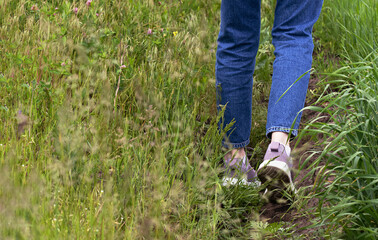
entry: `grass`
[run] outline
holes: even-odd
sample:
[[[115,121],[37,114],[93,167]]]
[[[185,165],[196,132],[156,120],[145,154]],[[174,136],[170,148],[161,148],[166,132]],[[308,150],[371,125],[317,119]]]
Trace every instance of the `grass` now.
[[[243,225],[238,219],[259,219],[248,215],[258,210],[259,200],[257,190],[239,191],[239,198],[230,193],[224,192],[219,183],[217,166],[220,159],[219,136],[216,129],[216,115],[214,103],[215,91],[207,91],[213,88],[216,33],[218,29],[220,3],[212,1],[185,1],[181,2],[159,1],[93,1],[90,6],[78,1],[2,1],[0,5],[0,52],[3,60],[0,65],[1,118],[3,123],[0,127],[1,179],[0,206],[1,212],[0,235],[6,239],[60,239],[75,238],[83,239],[186,238],[214,238],[237,234]]]
[[[334,44],[334,51],[338,52],[340,59],[338,69],[325,74],[328,79],[320,85],[323,90],[315,105],[307,108],[320,113],[306,127],[299,139],[310,134],[322,150],[318,152],[316,160],[311,163],[309,169],[313,169],[307,175],[318,174],[311,197],[319,198],[317,209],[318,216],[311,228],[321,228],[326,238],[361,239],[375,239],[378,234],[376,223],[378,221],[376,196],[378,179],[377,174],[378,169],[377,160],[377,96],[377,58],[376,35],[374,24],[377,6],[374,1],[362,1],[354,2],[341,0],[325,4],[325,10],[333,14],[324,14],[320,24],[327,27],[322,29],[320,34],[329,31],[334,31],[328,39],[331,43],[338,37],[340,44]],[[332,18],[337,19],[335,24],[328,24],[324,22]],[[307,158],[303,165],[310,163],[310,158]]]
[[[337,84],[336,92],[331,92],[320,99],[320,104],[327,106],[322,108],[308,107],[320,113],[319,118],[330,117],[329,121],[323,122],[318,122],[316,117],[306,128],[302,135],[309,134],[315,136],[321,136],[317,141],[323,149],[319,154],[317,158],[309,167],[313,169],[308,175],[318,173],[317,181],[314,186],[315,191],[313,196],[320,199],[318,207],[319,221],[314,225],[326,228],[325,236],[333,238],[335,229],[341,229],[340,234],[341,238],[362,239],[374,239],[378,232],[376,224],[378,218],[377,211],[377,198],[376,194],[378,185],[377,170],[378,169],[376,148],[377,146],[376,133],[377,118],[376,111],[378,106],[375,94],[377,90],[376,77],[376,62],[365,62],[346,67],[331,75],[338,79],[329,81],[325,84]]]
[[[322,17],[317,30],[322,37],[321,43],[328,47],[344,59],[353,62],[363,60],[364,56],[368,56],[371,52],[376,51],[377,46],[376,39],[376,30],[377,14],[378,6],[376,1],[368,0],[355,1],[339,0],[338,1],[326,2],[324,4]],[[372,56],[370,60],[375,59]]]
[[[1,0],[0,8],[0,120],[0,238],[5,239],[206,239],[262,239],[295,235],[285,222],[271,223],[261,221],[258,212],[263,203],[257,189],[236,188],[230,189],[221,187],[218,176],[222,157],[220,146],[221,137],[217,131],[216,122],[214,66],[217,34],[219,27],[220,1],[207,0],[199,1],[92,1],[89,6],[83,1],[20,1]],[[327,20],[342,13],[336,5],[327,5],[321,19],[315,29],[317,53],[314,65],[318,72],[333,72],[337,65],[324,65],[324,59],[339,51],[339,57],[348,62],[360,61],[339,73],[360,81],[360,85],[352,87],[345,82],[338,82],[340,93],[367,100],[356,102],[355,109],[343,108],[344,114],[352,112],[356,115],[353,119],[348,118],[351,124],[367,119],[356,113],[366,105],[374,115],[374,94],[367,91],[365,95],[360,95],[360,88],[375,89],[362,79],[365,74],[371,79],[377,79],[373,58],[355,57],[375,49],[375,45],[366,45],[352,56],[350,49],[357,43],[343,39],[342,44],[327,33],[333,29],[342,32],[346,29],[353,34],[367,33],[366,29],[354,30],[359,26],[353,18],[345,18],[341,25],[327,24]],[[254,164],[261,158],[267,141],[265,137],[265,119],[273,57],[270,32],[273,19],[274,0],[263,0],[262,5],[262,30],[254,81],[253,117],[255,123],[252,130],[251,143]],[[360,227],[367,231],[371,226],[358,221],[373,211],[368,200],[362,210],[355,205],[357,214],[348,217],[353,222],[343,222],[344,226],[356,223],[350,233],[344,228],[345,234],[354,234]],[[345,213],[335,207],[324,213],[323,222],[334,228]],[[369,197],[373,196],[369,178],[363,175],[355,184],[370,186]],[[358,148],[342,152],[355,151],[362,154],[371,150],[361,143]],[[327,188],[337,197],[335,188],[346,182],[342,179]],[[356,124],[366,133],[370,125]],[[349,130],[351,147],[356,136]],[[351,187],[344,195],[356,196]],[[366,201],[365,191],[356,201]],[[370,14],[361,6],[362,17]],[[367,139],[372,134],[363,134],[363,139]],[[340,0],[336,4],[349,5]]]

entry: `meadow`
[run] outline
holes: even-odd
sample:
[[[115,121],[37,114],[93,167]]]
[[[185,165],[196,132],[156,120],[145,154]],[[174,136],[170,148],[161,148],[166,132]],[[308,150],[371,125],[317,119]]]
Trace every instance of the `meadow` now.
[[[0,239],[374,239],[378,236],[377,113],[377,64],[376,27],[378,6],[375,0],[325,0],[321,16],[314,28],[314,67],[301,133],[293,144],[298,168],[304,175],[298,179],[299,192],[297,196],[289,196],[290,206],[278,211],[281,216],[273,221],[262,216],[268,204],[258,189],[239,186],[232,188],[222,187],[220,181],[223,152],[220,147],[222,136],[216,128],[222,113],[217,114],[215,103],[215,56],[220,17],[220,0],[188,0],[62,1],[0,0],[0,191]],[[262,0],[262,21],[260,43],[254,80],[252,139],[248,151],[252,166],[256,167],[261,161],[268,141],[265,137],[265,122],[274,56],[270,33],[274,15],[274,0]],[[298,223],[304,216],[307,223],[303,226]],[[283,217],[289,210],[291,221]],[[314,179],[310,184],[305,179]]]

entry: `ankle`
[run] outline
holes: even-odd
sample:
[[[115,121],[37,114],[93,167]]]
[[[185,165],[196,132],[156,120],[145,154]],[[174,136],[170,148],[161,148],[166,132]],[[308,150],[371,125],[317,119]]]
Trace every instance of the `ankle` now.
[[[236,148],[238,149],[233,149],[225,155],[226,160],[227,159],[238,158],[244,158],[246,155],[244,148]]]
[[[288,137],[288,133],[282,132],[273,132],[272,135],[271,142],[277,142],[283,145],[286,153],[289,157],[291,153],[290,142]]]
[[[288,138],[288,133],[282,132],[273,132],[271,138],[271,142],[277,142],[285,146],[289,146],[290,144],[290,142]]]

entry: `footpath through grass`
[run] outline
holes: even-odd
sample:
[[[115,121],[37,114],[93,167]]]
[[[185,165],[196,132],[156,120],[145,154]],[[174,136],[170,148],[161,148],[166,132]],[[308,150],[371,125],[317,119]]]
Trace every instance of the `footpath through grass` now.
[[[296,236],[289,223],[280,222],[271,224],[262,221],[257,214],[263,202],[257,189],[240,188],[230,189],[222,188],[218,177],[221,158],[220,139],[216,126],[215,91],[214,69],[217,33],[219,28],[220,1],[211,0],[191,1],[162,1],[146,0],[106,1],[102,0],[84,1],[53,1],[1,0],[0,8],[0,172],[0,239],[229,239],[259,239],[273,237]],[[251,140],[253,164],[258,164],[263,153],[267,101],[273,57],[270,32],[273,20],[274,0],[263,0],[261,41],[254,81],[253,126]],[[330,39],[327,31],[344,26],[351,32],[355,24],[343,25],[327,20],[339,14],[331,3],[315,28],[317,40],[316,72],[334,71],[334,66],[324,64],[324,59],[340,51],[338,58],[348,61],[363,61],[344,57],[356,43],[346,40]],[[356,181],[352,183],[365,184],[370,188],[368,204],[363,210],[374,211],[376,184]],[[360,66],[376,82],[376,58],[369,58]],[[338,229],[355,223],[361,227],[360,221],[345,222],[343,226],[337,225],[340,219],[327,217],[323,223],[335,223],[329,229]],[[376,55],[375,34],[363,51],[359,56]],[[376,118],[376,96],[368,90],[370,112]],[[376,158],[376,151],[371,151],[372,138],[360,149]],[[358,82],[361,77],[358,68],[352,71]],[[347,192],[352,196],[365,197],[356,192]],[[362,126],[375,128],[374,121]],[[367,215],[359,209],[359,220]],[[375,165],[369,168],[373,175],[377,170]],[[361,89],[371,83],[361,81]],[[362,231],[373,228],[369,225],[364,225]],[[347,1],[338,0],[341,5]],[[360,121],[358,113],[355,122]],[[335,210],[328,216],[335,216]]]

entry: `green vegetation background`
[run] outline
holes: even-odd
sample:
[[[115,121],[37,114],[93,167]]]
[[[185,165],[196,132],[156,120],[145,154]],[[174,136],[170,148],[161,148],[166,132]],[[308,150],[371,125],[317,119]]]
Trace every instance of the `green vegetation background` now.
[[[94,0],[88,4],[84,1],[56,1],[0,0],[0,7],[0,188],[0,239],[203,239],[234,238],[259,239],[273,237],[301,237],[295,235],[295,227],[283,222],[271,224],[261,221],[258,212],[263,202],[257,190],[243,188],[225,189],[220,186],[218,165],[222,157],[219,145],[221,137],[217,132],[216,123],[214,65],[219,19],[220,1],[210,0],[157,1],[149,0],[106,1]],[[367,237],[376,235],[377,213],[376,209],[377,171],[376,133],[377,119],[376,78],[376,21],[377,5],[374,0],[358,1],[339,0],[325,2],[322,15],[314,30],[315,42],[314,66],[317,78],[333,80],[320,86],[308,96],[314,99],[332,92],[345,111],[336,113],[341,116],[356,115],[356,120],[340,126],[365,126],[355,137],[351,131],[350,149],[341,152],[363,152],[354,168],[366,175],[349,178],[351,183],[365,186],[370,192],[348,191],[338,198],[369,202],[363,209],[354,209],[346,202],[349,215],[334,208],[325,216],[320,212],[314,216],[314,236],[332,238],[330,233],[337,231],[336,236],[353,236],[365,231]],[[251,136],[252,158],[254,164],[259,164],[265,144],[265,119],[274,49],[270,42],[274,5],[274,0],[262,0],[261,46],[258,53],[254,85],[253,127]],[[349,88],[351,79],[360,82],[344,99],[353,99],[353,93],[365,90],[366,94],[356,98],[367,104],[350,109],[338,94]],[[317,128],[332,133],[329,139],[336,139],[340,132],[310,124],[307,133],[317,139]],[[317,197],[326,197],[332,189],[328,192],[319,191]],[[373,163],[363,172],[363,165],[367,160]],[[337,146],[324,154],[339,153]],[[340,179],[335,188],[345,184],[345,179]],[[326,184],[329,179],[325,174],[321,183]],[[362,223],[368,213],[368,225]],[[318,101],[328,103],[333,99],[323,99]],[[331,172],[346,171],[329,168]],[[334,191],[335,196],[341,192],[339,188]],[[349,226],[357,228],[348,233]],[[335,112],[325,112],[333,117]],[[307,201],[304,197],[295,201]],[[323,161],[321,156],[315,163]],[[318,139],[319,144],[326,142]],[[365,180],[361,183],[356,178]]]

